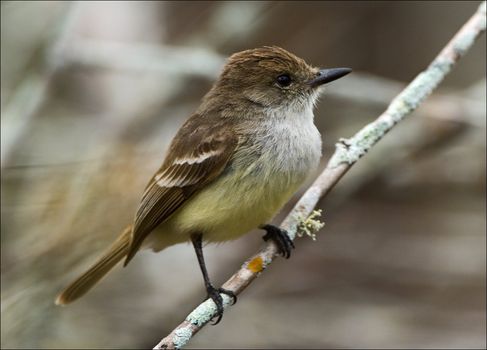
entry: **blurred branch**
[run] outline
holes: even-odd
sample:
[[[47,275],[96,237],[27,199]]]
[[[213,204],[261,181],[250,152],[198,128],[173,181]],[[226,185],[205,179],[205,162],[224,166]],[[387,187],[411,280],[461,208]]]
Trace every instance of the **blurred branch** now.
[[[391,100],[395,96],[404,89],[405,84],[394,80],[366,73],[356,73],[337,85],[326,94],[326,95],[367,105],[387,106]],[[426,105],[428,110],[423,112],[426,117],[450,121],[460,122],[466,124],[476,127],[485,127],[485,106],[484,102],[472,97],[470,93],[465,94],[461,94],[457,92],[446,93],[438,94],[427,101]],[[436,113],[437,109],[443,105],[452,106],[456,109],[462,108],[463,112],[460,118],[457,114],[449,113]],[[485,78],[480,80],[477,88],[485,86]]]
[[[195,75],[212,79],[217,76],[224,63],[223,57],[207,49],[189,48],[148,44],[138,44],[84,39],[80,39],[58,58],[66,65],[79,65],[96,68],[110,69],[133,73],[148,72],[163,74],[174,73],[185,75]]]
[[[77,2],[67,3],[67,8],[61,15],[57,24],[53,26],[52,34],[48,39],[43,50],[44,54],[43,66],[40,71],[34,71],[27,76],[21,83],[2,112],[2,127],[1,134],[2,138],[1,157],[1,166],[4,167],[14,147],[18,143],[27,127],[37,111],[41,108],[46,99],[52,78],[59,67],[55,58],[61,57],[69,39],[72,27],[77,17],[79,5]]]
[[[125,72],[144,72],[164,74],[173,73],[184,75],[194,75],[213,80],[219,73],[227,57],[218,54],[210,49],[197,48],[190,42],[200,42],[199,36],[203,34],[209,47],[218,47],[229,41],[236,42],[252,36],[259,29],[271,10],[275,9],[280,4],[273,2],[253,2],[249,3],[233,2],[221,2],[209,22],[209,27],[204,33],[196,32],[189,40],[187,47],[149,44],[145,43],[128,43],[94,40],[80,38],[71,45],[70,49],[65,51],[59,59],[67,65],[76,64],[89,67],[118,70]]]
[[[336,145],[337,149],[322,173],[308,189],[282,223],[281,227],[287,230],[291,239],[295,238],[298,225],[304,218],[308,217],[320,199],[325,196],[351,167],[357,161],[389,131],[399,122],[416,109],[423,101],[439,84],[450,71],[454,65],[470,48],[478,36],[485,31],[486,21],[486,6],[484,1],[477,11],[444,48],[426,70],[421,73],[392,101],[386,111],[373,122],[365,126],[354,136],[347,140],[343,140]],[[156,345],[155,349],[181,348],[187,344],[192,337],[216,315],[216,306],[212,300],[206,300],[190,313],[184,321]],[[278,253],[277,248],[273,242],[269,242],[260,251],[245,262],[242,266],[222,287],[239,294],[271,263]],[[222,294],[224,308],[228,307],[232,301],[227,295]]]

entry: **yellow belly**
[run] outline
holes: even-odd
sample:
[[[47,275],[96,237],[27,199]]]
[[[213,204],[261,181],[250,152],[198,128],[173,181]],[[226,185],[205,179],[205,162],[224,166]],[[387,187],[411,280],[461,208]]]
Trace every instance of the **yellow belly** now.
[[[251,180],[247,178],[239,182],[228,179],[216,182],[196,196],[175,218],[177,226],[184,231],[198,229],[203,231],[205,239],[211,241],[221,241],[234,239],[271,219],[296,190],[296,186],[291,187],[282,180],[267,181]]]
[[[148,246],[157,251],[170,245],[186,241],[192,233],[202,232],[205,240],[211,242],[220,242],[235,239],[260,225],[267,223],[290,198],[305,178],[305,174],[291,177],[279,174],[255,176],[236,173],[226,176],[212,183],[192,197],[166,221],[159,226],[148,238]]]

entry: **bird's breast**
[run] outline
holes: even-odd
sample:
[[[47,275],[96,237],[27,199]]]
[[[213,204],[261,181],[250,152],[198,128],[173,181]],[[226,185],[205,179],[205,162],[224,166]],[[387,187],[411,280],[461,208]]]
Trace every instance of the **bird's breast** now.
[[[202,232],[207,241],[221,241],[234,239],[254,228],[269,221],[297,190],[307,177],[318,166],[321,153],[321,136],[310,119],[307,123],[290,122],[276,123],[257,127],[255,133],[249,136],[240,144],[225,171],[214,181],[198,192],[182,206],[168,222],[173,232],[189,233],[194,232]]]
[[[310,111],[300,115],[289,114],[286,118],[271,118],[263,125],[258,126],[236,153],[233,164],[235,168],[242,169],[245,176],[255,176],[269,180],[273,178],[287,178],[290,182],[299,181],[311,171],[317,168],[321,154],[321,136],[314,124],[312,112]]]

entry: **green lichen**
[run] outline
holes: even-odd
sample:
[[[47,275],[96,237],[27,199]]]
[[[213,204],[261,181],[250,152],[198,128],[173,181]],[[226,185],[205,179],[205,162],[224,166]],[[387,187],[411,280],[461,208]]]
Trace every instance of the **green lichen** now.
[[[457,55],[464,55],[473,44],[478,35],[480,31],[484,31],[486,27],[486,3],[485,1],[480,4],[478,9],[478,13],[480,16],[478,24],[478,29],[480,30],[474,31],[469,31],[465,32],[462,36],[457,37],[453,47]]]
[[[200,305],[187,316],[186,321],[187,321],[198,327],[200,327],[209,322],[216,315],[217,309],[215,304],[212,299],[208,299]],[[225,294],[221,294],[223,301],[223,307],[225,308],[232,303],[232,298]]]
[[[457,41],[455,42],[454,47],[455,52],[460,55],[464,55],[472,45],[474,42],[477,36],[475,32],[468,32],[463,35],[463,36],[459,37]]]
[[[184,327],[186,328],[182,328],[175,330],[174,334],[174,338],[173,342],[175,349],[180,349],[186,345],[188,343],[192,336],[192,331],[190,328]]]
[[[338,143],[336,145],[336,150],[329,162],[329,166],[333,168],[337,166],[341,163],[353,164],[365,154],[376,142],[382,138],[387,131],[389,131],[393,124],[392,122],[388,122],[380,119],[363,127],[356,135],[349,139],[343,139]]]
[[[320,209],[318,210],[314,210],[307,218],[300,220],[297,230],[297,237],[309,236],[314,241],[316,241],[316,233],[326,225],[317,218],[321,216],[322,210]]]

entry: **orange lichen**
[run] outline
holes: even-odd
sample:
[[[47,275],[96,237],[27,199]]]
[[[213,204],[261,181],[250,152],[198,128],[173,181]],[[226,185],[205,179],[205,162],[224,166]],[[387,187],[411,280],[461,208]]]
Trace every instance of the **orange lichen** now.
[[[263,261],[261,257],[259,256],[258,256],[252,260],[248,263],[247,268],[254,273],[257,273],[262,271],[264,266],[263,265]]]

